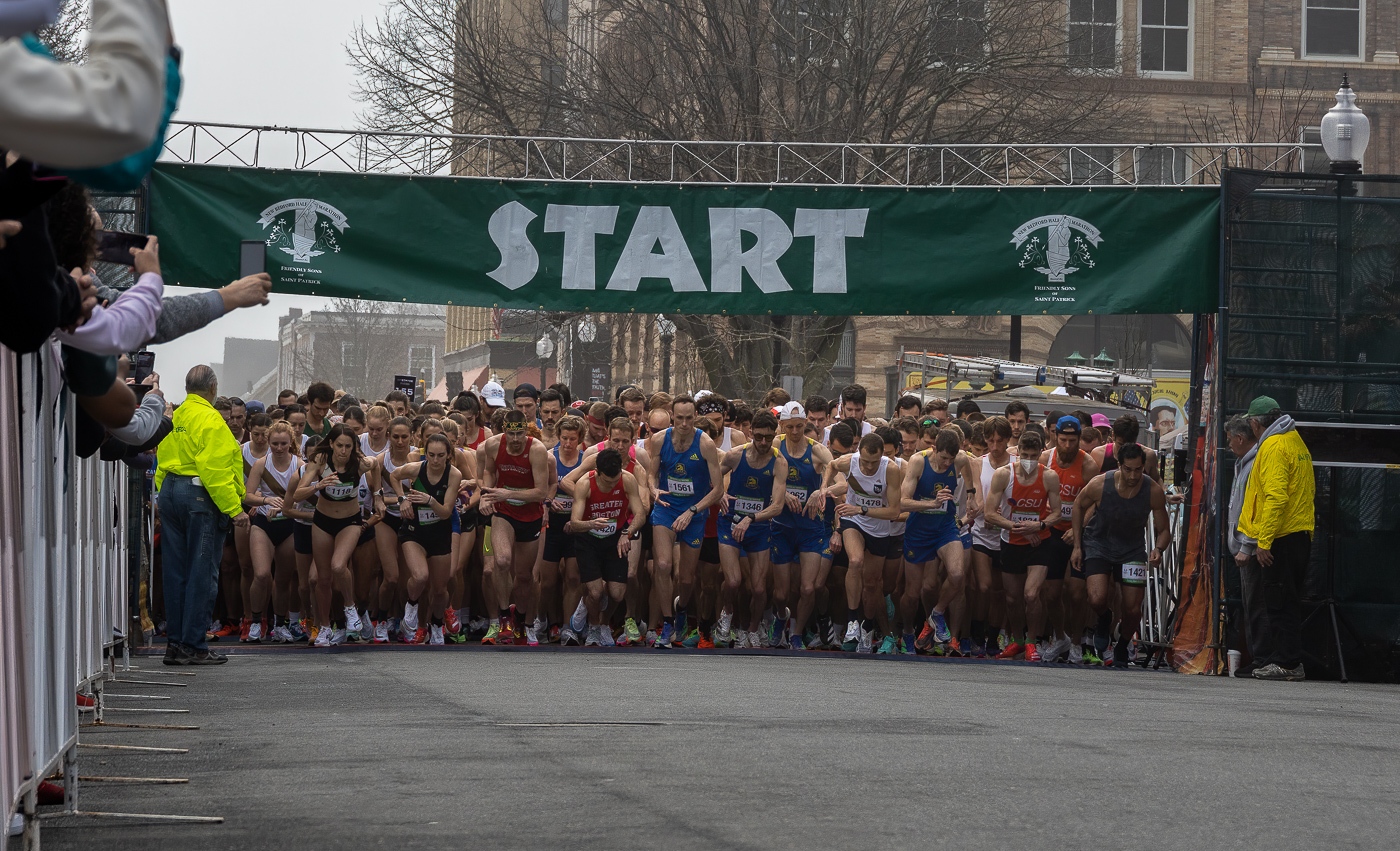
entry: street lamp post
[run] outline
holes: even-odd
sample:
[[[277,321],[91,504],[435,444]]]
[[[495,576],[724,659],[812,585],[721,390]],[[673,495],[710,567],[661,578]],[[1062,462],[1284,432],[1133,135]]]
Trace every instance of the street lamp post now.
[[[658,314],[656,321],[657,330],[659,334],[661,343],[660,358],[661,382],[663,392],[670,393],[671,375],[671,356],[676,327],[675,323],[667,319],[664,315]]]
[[[539,387],[541,390],[548,384],[546,375],[547,361],[553,353],[555,348],[553,340],[546,331],[537,342],[535,348],[536,353],[539,360],[540,377],[539,378],[540,383]]]
[[[1336,103],[1325,115],[1321,121],[1320,138],[1322,146],[1330,161],[1330,172],[1339,175],[1352,175],[1362,173],[1362,162],[1370,134],[1370,121],[1355,104],[1356,96],[1349,84],[1348,76],[1344,73],[1341,86],[1336,94]]]

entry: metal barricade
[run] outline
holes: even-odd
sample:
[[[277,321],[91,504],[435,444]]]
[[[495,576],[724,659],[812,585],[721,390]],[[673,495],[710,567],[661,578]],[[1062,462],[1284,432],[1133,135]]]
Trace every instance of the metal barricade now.
[[[1146,663],[1159,668],[1166,660],[1165,654],[1170,648],[1173,636],[1175,608],[1179,600],[1179,589],[1185,540],[1185,504],[1167,506],[1167,514],[1172,534],[1171,541],[1161,555],[1161,568],[1150,572],[1143,601],[1142,617],[1139,628],[1139,642],[1148,655]],[[1157,531],[1150,515],[1145,535],[1147,551],[1155,547]]]

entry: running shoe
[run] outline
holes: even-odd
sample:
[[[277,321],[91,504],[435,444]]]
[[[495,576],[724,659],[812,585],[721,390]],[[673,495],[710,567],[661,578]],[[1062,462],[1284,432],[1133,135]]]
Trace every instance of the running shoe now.
[[[346,629],[348,633],[358,633],[362,630],[362,625],[358,610],[353,606],[345,606],[344,611],[346,622]]]
[[[897,648],[897,640],[893,634],[889,634],[884,637],[876,651],[877,655],[895,655]]]
[[[454,634],[450,633],[446,635],[446,638],[449,642],[457,644],[464,644],[469,639],[465,630],[464,630]]]
[[[567,624],[560,629],[559,642],[561,646],[579,646],[580,642],[579,635]]]
[[[859,640],[856,652],[858,653],[869,654],[873,652],[875,634],[874,630],[867,630],[862,625],[859,629]]]
[[[444,620],[445,631],[447,635],[452,635],[461,632],[462,626],[456,610],[450,606],[448,606],[445,613]]]
[[[762,631],[749,631],[747,635],[749,649],[762,649],[767,646],[764,640]]]
[[[569,620],[569,626],[577,633],[581,634],[587,631],[589,627],[587,620],[587,611],[582,596],[579,601]]]
[[[1101,655],[1102,665],[1106,667],[1112,666],[1114,664],[1115,652],[1114,647],[1110,645],[1109,647],[1105,648]]]
[[[516,633],[515,629],[514,616],[503,619],[497,641],[498,645],[509,646],[515,644]]]
[[[419,608],[418,604],[412,603],[406,603],[402,620],[402,628],[405,635],[415,633],[419,626]]]
[[[658,648],[667,649],[671,649],[675,631],[674,624],[663,623],[662,628],[656,639],[654,646]]]
[[[1012,642],[1005,647],[995,658],[999,660],[1013,660],[1024,655],[1026,647],[1021,644],[1016,642]]]
[[[687,621],[687,614],[681,606],[679,596],[676,596],[673,601],[674,623],[674,635],[683,635],[686,633]]]
[[[914,642],[914,647],[917,652],[925,653],[929,653],[933,652],[935,643],[934,635],[935,631],[933,626],[930,622],[926,621],[923,625],[921,630]]]
[[[789,637],[788,642],[788,649],[795,651],[805,651],[807,648],[802,636],[794,634]]]
[[[217,629],[212,632],[210,640],[218,640],[231,637],[240,633],[240,627],[230,623],[222,625]]]
[[[830,622],[826,634],[826,648],[834,650],[839,649],[843,649],[842,644],[843,642],[841,628],[834,622]]]
[[[1078,665],[1083,663],[1083,652],[1081,646],[1072,642],[1068,652],[1067,660],[1069,664]]]
[[[1134,640],[1130,642],[1128,652],[1128,660],[1130,664],[1137,663],[1139,646],[1138,641]]]
[[[629,617],[624,621],[622,639],[619,643],[625,646],[632,646],[641,643],[643,637],[642,632],[634,618]]]
[[[1073,645],[1068,636],[1058,632],[1055,637],[1045,645],[1041,652],[1043,660],[1049,662],[1058,662],[1065,658]]]
[[[1004,650],[1013,643],[1014,643],[1007,633],[1005,629],[1000,629],[998,636],[997,643],[999,651]]]
[[[845,632],[844,640],[841,644],[841,649],[845,652],[856,652],[861,638],[861,629],[858,621],[850,621],[847,625]]]
[[[696,628],[692,627],[689,632],[685,635],[681,641],[681,646],[690,649],[698,648],[701,638],[700,631]]]
[[[948,642],[952,637],[951,633],[948,627],[945,615],[936,611],[931,611],[927,621],[933,628],[934,632],[934,637],[937,642],[944,643]]]
[[[1121,638],[1117,643],[1113,649],[1114,667],[1125,669],[1129,667],[1130,662],[1129,639],[1125,638]]]
[[[537,620],[535,623],[525,628],[524,639],[525,646],[535,647],[539,646]]]
[[[804,648],[810,650],[819,650],[823,649],[823,642],[816,632],[808,630],[803,638]]]
[[[467,632],[469,636],[479,637],[485,634],[489,627],[488,621],[485,617],[479,616],[471,619],[467,625]]]
[[[261,643],[264,631],[264,624],[260,621],[252,621],[249,625],[247,632],[247,643]]]
[[[1104,664],[1103,660],[1092,647],[1084,646],[1081,654],[1083,663],[1092,666],[1100,666]]]
[[[945,646],[947,656],[953,658],[958,658],[964,655],[963,647],[958,639],[954,637],[949,640]]]
[[[317,627],[312,646],[324,648],[331,646],[331,630],[328,628],[321,628]]]
[[[427,643],[432,646],[444,646],[444,627],[440,625],[434,624],[430,628],[430,636]]]
[[[702,633],[699,641],[697,645],[697,649],[715,649],[716,646],[714,641],[710,637],[705,635]]]
[[[757,646],[771,646],[771,642],[767,639],[771,635],[776,618],[770,610],[766,610],[761,618],[758,631],[764,640],[762,644]]]
[[[597,626],[600,646],[605,647],[615,647],[616,643],[611,626],[607,624]]]
[[[1024,655],[1025,661],[1030,662],[1042,662],[1042,656],[1035,642],[1028,642],[1025,644]]]
[[[788,622],[790,615],[790,611],[785,607],[781,613],[776,613],[768,633],[768,643],[770,647],[782,647],[783,643],[784,634],[787,630]]]
[[[911,633],[904,633],[901,638],[900,645],[900,652],[907,655],[914,655],[916,652],[916,637]]]
[[[549,627],[547,638],[548,643],[559,644],[561,629],[557,623]]]
[[[249,642],[249,637],[252,623],[251,619],[246,617],[240,620],[239,635],[239,641],[243,643]]]
[[[388,620],[388,630],[391,640],[395,640],[400,636],[402,628],[402,618],[398,617],[390,617]]]
[[[986,648],[984,643],[980,640],[975,638],[968,639],[968,645],[966,649],[966,655],[976,658],[985,658],[986,654]]]
[[[374,622],[374,632],[373,643],[378,644],[387,644],[389,641],[389,634],[387,621]]]
[[[369,615],[369,611],[366,610],[360,614],[361,628],[359,632],[360,639],[365,642],[369,642],[373,641],[373,622]]]
[[[293,621],[288,624],[287,628],[291,635],[294,642],[310,641],[310,637],[304,619],[297,621]]]
[[[428,638],[428,630],[424,627],[420,626],[412,635],[405,638],[405,643],[413,645],[421,645],[426,643]]]
[[[487,630],[481,641],[481,645],[496,645],[501,631],[501,625],[497,622],[491,622],[488,626]]]
[[[600,630],[598,626],[594,625],[588,625],[586,632],[586,638],[584,644],[585,647],[594,647],[601,646]]]
[[[320,627],[313,625],[308,628],[308,638],[311,643],[314,643],[317,639],[320,633]]]
[[[732,617],[732,613],[727,610],[722,610],[719,616],[715,629],[715,644],[728,645],[731,639]]]
[[[296,640],[289,628],[285,625],[275,627],[269,635],[269,640],[271,643],[282,644],[294,643]]]
[[[658,636],[658,633],[654,630],[646,630],[644,638],[644,646],[649,647],[647,648],[655,647]]]
[[[748,640],[749,632],[741,629],[735,630],[730,634],[732,639],[730,646],[735,649],[747,649],[749,645]]]
[[[345,628],[333,628],[330,640],[332,645],[335,646],[343,645],[346,641],[347,632]]]

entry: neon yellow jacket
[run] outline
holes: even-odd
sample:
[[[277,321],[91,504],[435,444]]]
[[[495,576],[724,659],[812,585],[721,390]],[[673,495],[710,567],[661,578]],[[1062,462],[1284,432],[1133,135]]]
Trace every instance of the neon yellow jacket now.
[[[208,400],[190,393],[172,416],[173,431],[159,444],[157,452],[158,464],[154,483],[158,492],[166,475],[197,476],[221,512],[233,518],[243,511],[242,502],[245,492],[241,448],[225,421]]]
[[[1299,434],[1290,424],[1286,430],[1265,437],[1259,446],[1246,487],[1238,528],[1241,533],[1257,540],[1259,549],[1271,549],[1275,539],[1297,532],[1314,530],[1315,480],[1310,452]]]

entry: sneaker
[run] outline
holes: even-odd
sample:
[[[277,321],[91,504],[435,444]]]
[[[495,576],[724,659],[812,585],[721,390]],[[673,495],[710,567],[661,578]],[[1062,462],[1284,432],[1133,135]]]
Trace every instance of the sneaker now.
[[[444,626],[433,624],[430,628],[430,635],[427,643],[432,646],[444,646]]]
[[[700,642],[700,631],[696,628],[692,627],[689,632],[685,634],[681,641],[681,646],[690,649],[697,648]]]
[[[804,651],[807,649],[802,636],[793,634],[788,638],[788,649],[795,651]]]
[[[391,641],[396,639],[402,635],[402,618],[396,616],[388,618],[388,630]]]
[[[705,635],[702,632],[696,649],[715,649],[716,645],[714,641],[710,637]]]
[[[560,642],[561,627],[556,624],[550,626],[548,631],[547,638],[548,643],[557,644]]]
[[[841,629],[834,621],[829,624],[826,636],[826,647],[833,650],[838,649],[842,649],[843,642]]]
[[[901,638],[900,643],[900,653],[913,656],[916,652],[916,648],[915,644],[916,640],[915,636],[911,633],[904,633]]]
[[[1130,664],[1134,664],[1138,661],[1139,647],[1138,642],[1135,640],[1130,642],[1127,656]]]
[[[1084,659],[1082,647],[1079,644],[1071,642],[1068,652],[1067,660],[1069,664],[1075,665],[1079,665],[1083,663]]]
[[[1042,656],[1039,650],[1038,645],[1034,642],[1028,642],[1025,644],[1024,655],[1025,661],[1030,662],[1042,662]]]
[[[559,635],[559,642],[561,646],[579,646],[580,642],[579,635],[567,624],[561,628]]]
[[[281,625],[273,629],[269,634],[269,642],[277,644],[286,644],[295,643],[296,639],[287,625]]]
[[[220,625],[218,628],[211,631],[209,640],[214,641],[240,634],[240,627],[233,624]]]
[[[358,610],[353,606],[345,606],[344,611],[346,622],[346,629],[347,633],[360,633],[363,627]]]
[[[893,634],[889,634],[884,637],[876,651],[877,655],[894,655],[897,650],[897,640]]]
[[[304,621],[293,621],[286,627],[292,636],[294,642],[309,641],[310,637]]]
[[[501,625],[497,622],[490,623],[486,632],[481,641],[481,645],[496,645],[501,631]]]
[[[995,657],[999,660],[1013,660],[1024,655],[1027,647],[1017,642],[1011,642]]]
[[[314,640],[314,647],[331,647],[331,631],[328,627],[324,629],[318,628]]]
[[[861,630],[859,622],[855,621],[850,621],[847,625],[844,636],[844,640],[841,644],[841,649],[845,652],[855,652],[858,648],[861,636]]]
[[[525,646],[537,647],[539,644],[537,622],[525,628],[524,640]]]
[[[240,620],[239,635],[239,641],[246,644],[249,640],[249,636],[252,622],[250,618],[245,618]]]
[[[654,630],[646,630],[644,637],[644,646],[649,647],[647,648],[655,647],[658,637],[658,633]]]
[[[1106,667],[1112,666],[1114,663],[1114,647],[1110,644],[1101,654],[1102,664]]]
[[[402,629],[404,634],[410,635],[417,631],[419,624],[419,608],[418,604],[412,603],[406,603],[402,620]]]
[[[343,645],[347,639],[347,630],[344,628],[333,628],[331,636],[331,645],[336,646]]]
[[[1113,649],[1113,666],[1120,669],[1127,669],[1130,663],[1129,652],[1129,640],[1126,638],[1121,638],[1116,644]]]
[[[359,631],[359,637],[361,641],[368,642],[372,642],[374,638],[373,627],[373,621],[370,617],[367,609],[360,614],[361,627]]]
[[[611,626],[604,624],[597,627],[600,646],[605,647],[615,647],[616,643]]]
[[[1104,664],[1103,660],[1098,655],[1093,647],[1084,646],[1082,648],[1081,657],[1084,664],[1092,666],[1099,666]]]
[[[785,607],[780,613],[776,613],[768,632],[768,645],[775,648],[782,646],[784,635],[787,630],[788,622],[790,615],[790,611]]]
[[[497,644],[505,646],[514,645],[516,636],[514,621],[514,617],[510,617],[503,620],[497,639]]]
[[[722,610],[717,621],[714,634],[715,644],[728,645],[731,639],[732,619],[732,613],[727,610]]]
[[[1010,637],[1007,633],[1005,629],[1000,629],[998,636],[997,643],[999,651],[1004,650],[1013,643]]]
[[[378,644],[387,644],[389,641],[388,625],[387,621],[380,621],[373,624],[373,643]]]
[[[805,649],[812,650],[821,650],[823,647],[823,642],[816,632],[809,630],[803,637]]]
[[[947,656],[951,658],[958,658],[965,655],[960,640],[955,637],[949,639],[945,646]]]
[[[262,621],[254,621],[249,624],[246,641],[249,643],[261,643],[264,632],[264,627]]]
[[[229,657],[211,649],[194,652],[188,659],[187,664],[199,666],[206,665],[219,665],[227,663]]]
[[[308,626],[308,637],[310,642],[314,643],[316,640],[320,632],[320,627],[314,625]]]
[[[732,632],[731,635],[732,640],[730,646],[735,649],[748,649],[749,645],[748,637],[750,633],[746,630],[739,629]]]
[[[665,649],[671,649],[675,631],[674,624],[663,624],[662,629],[658,635],[654,644],[655,647]]]
[[[596,647],[601,646],[601,640],[599,632],[599,628],[595,625],[590,625],[586,627],[586,637],[584,643],[584,647]]]
[[[587,622],[587,611],[582,596],[579,601],[569,620],[569,625],[575,633],[583,634],[590,628]]]
[[[426,643],[428,639],[428,630],[424,627],[420,626],[406,642],[413,645],[422,645]]]
[[[456,635],[460,633],[462,628],[456,609],[448,606],[446,610],[444,620],[445,630],[447,635]]]
[[[467,625],[467,631],[469,636],[480,637],[486,633],[489,627],[489,622],[484,616],[479,616],[471,619]]]
[[[463,630],[456,633],[447,633],[446,638],[449,642],[457,644],[463,644],[468,640],[467,631]]]
[[[872,653],[874,648],[874,640],[875,634],[873,630],[867,630],[862,625],[859,629],[859,640],[856,652],[866,654]]]
[[[1067,635],[1057,634],[1046,646],[1041,653],[1043,660],[1047,662],[1058,662],[1065,658],[1074,645]]]
[[[640,643],[643,637],[642,632],[634,618],[629,617],[624,621],[622,641],[618,642],[626,646],[632,646]]]
[[[933,651],[935,643],[935,629],[931,622],[926,621],[917,637],[913,643],[915,650],[924,653],[929,653]]]
[[[1285,674],[1284,680],[1292,682],[1305,681],[1305,671],[1302,663],[1300,661],[1299,665],[1291,669],[1282,669]]]
[[[674,625],[674,635],[684,635],[686,631],[687,621],[688,620],[686,612],[681,608],[679,595],[673,599]]]
[[[952,637],[951,633],[948,627],[945,615],[933,610],[927,619],[927,623],[933,627],[935,641],[942,643],[948,642]]]
[[[979,639],[973,638],[968,640],[968,645],[965,654],[974,658],[985,658],[987,654],[987,649],[985,644]]]

